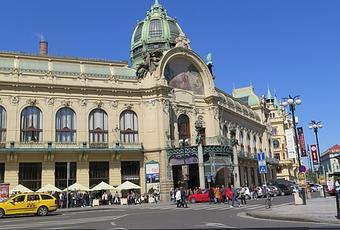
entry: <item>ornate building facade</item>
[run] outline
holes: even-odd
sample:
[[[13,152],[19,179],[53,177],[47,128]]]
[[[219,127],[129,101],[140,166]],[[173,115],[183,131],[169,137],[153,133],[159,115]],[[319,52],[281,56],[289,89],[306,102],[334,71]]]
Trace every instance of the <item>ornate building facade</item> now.
[[[127,180],[142,186],[142,192],[146,192],[152,187],[159,190],[165,197],[171,187],[184,185],[190,187],[199,187],[199,168],[203,165],[206,183],[246,185],[262,183],[257,167],[256,153],[262,150],[267,152],[270,166],[268,178],[276,178],[276,162],[273,156],[272,145],[266,108],[260,103],[253,107],[229,95],[215,86],[212,73],[205,62],[190,48],[190,43],[175,19],[169,17],[162,5],[155,1],[145,19],[138,24],[133,34],[131,44],[131,67],[124,61],[108,61],[47,55],[47,42],[41,41],[41,54],[29,54],[0,51],[0,182],[10,183],[10,189],[20,183],[34,191],[47,184],[53,184],[62,189],[66,187],[68,164],[70,174],[68,185],[77,182],[90,188],[103,181],[116,186]],[[199,151],[197,137],[201,138],[203,162],[199,162]]]

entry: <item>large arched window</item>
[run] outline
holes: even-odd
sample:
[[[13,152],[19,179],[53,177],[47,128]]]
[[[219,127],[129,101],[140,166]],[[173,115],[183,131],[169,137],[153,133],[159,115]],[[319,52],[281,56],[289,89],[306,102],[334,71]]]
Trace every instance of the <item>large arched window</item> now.
[[[7,121],[7,117],[6,110],[2,107],[0,105],[0,142],[2,142],[6,141],[6,133]]]
[[[182,140],[185,146],[186,145],[188,144],[188,142],[185,142],[187,141],[185,140],[190,138],[190,124],[189,117],[187,115],[183,114],[181,114],[178,119],[178,128],[179,138],[180,142]]]
[[[150,21],[149,32],[150,37],[158,37],[162,35],[162,24],[161,20],[157,19],[155,19]]]
[[[56,142],[60,142],[62,143],[66,142],[71,143],[76,141],[76,117],[75,112],[71,109],[66,107],[64,108],[59,109],[56,115]]]
[[[21,114],[21,134],[20,138],[21,142],[40,142],[42,141],[43,127],[43,122],[42,113],[40,109],[34,106],[29,106],[24,109]]]
[[[104,110],[100,109],[96,109],[92,110],[89,116],[89,140],[90,144],[93,143],[107,143],[108,141],[108,118],[107,114]]]
[[[138,143],[138,121],[136,113],[130,110],[125,110],[127,111],[123,111],[120,116],[120,138],[121,142],[126,143]]]

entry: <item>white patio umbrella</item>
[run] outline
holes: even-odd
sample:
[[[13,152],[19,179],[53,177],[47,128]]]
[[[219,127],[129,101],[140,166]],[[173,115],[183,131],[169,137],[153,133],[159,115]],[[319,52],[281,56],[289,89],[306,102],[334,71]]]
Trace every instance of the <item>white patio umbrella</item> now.
[[[118,190],[122,190],[137,189],[141,189],[141,187],[129,181],[126,181],[120,185],[115,189]]]
[[[95,191],[106,190],[115,190],[115,187],[112,186],[103,181],[91,189],[91,191]]]
[[[20,184],[16,186],[11,190],[10,189],[10,193],[19,192],[24,192],[22,193],[29,192],[33,192],[33,191]]]
[[[71,191],[86,191],[90,190],[86,187],[80,184],[76,183],[73,184],[67,188],[66,188],[62,191],[68,191],[66,190]]]
[[[61,190],[53,185],[49,184],[48,184],[44,186],[38,190],[36,191],[39,192],[61,192]]]

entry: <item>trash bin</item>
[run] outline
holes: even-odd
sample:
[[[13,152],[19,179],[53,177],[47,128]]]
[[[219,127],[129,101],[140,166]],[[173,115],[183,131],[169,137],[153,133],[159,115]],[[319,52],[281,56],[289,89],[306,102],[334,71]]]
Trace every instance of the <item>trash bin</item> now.
[[[295,193],[294,194],[294,199],[295,205],[303,205],[303,201],[301,197],[300,196],[300,191]]]
[[[295,193],[294,194],[294,201],[296,205],[306,205],[306,197],[305,190],[303,187],[302,189]]]
[[[325,193],[324,188],[320,188],[320,192],[319,190],[320,194],[320,197],[325,197]]]

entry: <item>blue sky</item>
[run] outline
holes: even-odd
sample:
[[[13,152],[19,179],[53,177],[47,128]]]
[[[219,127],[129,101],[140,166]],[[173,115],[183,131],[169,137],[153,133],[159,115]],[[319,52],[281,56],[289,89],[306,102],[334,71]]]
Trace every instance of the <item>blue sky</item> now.
[[[308,122],[313,119],[323,121],[324,127],[320,132],[320,146],[322,151],[334,144],[340,143],[339,103],[340,49],[340,1],[325,0],[227,0],[160,0],[167,10],[169,15],[176,18],[191,42],[191,48],[205,59],[208,52],[212,52],[214,61],[215,84],[230,94],[234,84],[237,87],[247,86],[252,82],[258,95],[266,94],[268,85],[277,92],[278,97],[282,98],[289,95],[301,95],[303,104],[297,108],[296,114],[299,118],[299,125],[304,127],[306,143],[314,143],[314,135],[308,128]],[[42,33],[49,42],[49,54],[55,55],[87,57],[118,60],[128,60],[131,36],[138,19],[143,19],[154,0],[129,0],[119,1],[105,0],[91,1],[69,0],[49,1],[43,0],[29,1],[19,0],[15,1],[3,0],[0,4],[2,10],[0,16],[0,50],[29,52],[36,53],[38,49],[38,39],[37,34]]]

